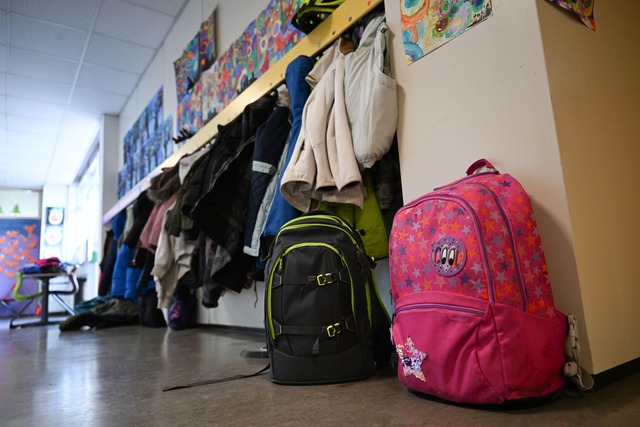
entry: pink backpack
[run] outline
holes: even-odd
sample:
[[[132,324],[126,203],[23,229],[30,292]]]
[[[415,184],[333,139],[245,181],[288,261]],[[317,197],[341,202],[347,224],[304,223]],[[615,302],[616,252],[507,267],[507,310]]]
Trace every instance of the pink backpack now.
[[[565,362],[564,346],[567,335],[567,317],[555,308],[545,260],[529,197],[516,179],[507,174],[501,174],[486,160],[480,159],[467,170],[468,176],[431,192],[405,205],[395,215],[390,238],[390,271],[391,291],[395,306],[392,335],[398,356],[398,378],[409,389],[460,403],[494,404],[551,396],[565,385],[566,379],[563,373]]]

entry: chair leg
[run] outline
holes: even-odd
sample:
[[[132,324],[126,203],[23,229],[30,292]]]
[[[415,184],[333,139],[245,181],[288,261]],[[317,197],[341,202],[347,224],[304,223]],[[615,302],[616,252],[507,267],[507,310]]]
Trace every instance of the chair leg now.
[[[10,300],[0,299],[0,304],[8,310],[10,311],[13,316],[17,315],[18,313],[11,305],[10,303],[15,301],[14,300]]]
[[[51,292],[50,296],[52,296],[69,314],[74,315],[76,314],[76,310],[72,307],[57,294]]]
[[[10,329],[12,329],[20,326],[22,325],[14,325],[13,322],[22,316],[22,313],[33,303],[34,299],[29,299],[27,304],[22,307],[22,309],[17,312],[12,308],[12,312],[13,310],[15,314],[15,316],[11,318],[9,325]]]

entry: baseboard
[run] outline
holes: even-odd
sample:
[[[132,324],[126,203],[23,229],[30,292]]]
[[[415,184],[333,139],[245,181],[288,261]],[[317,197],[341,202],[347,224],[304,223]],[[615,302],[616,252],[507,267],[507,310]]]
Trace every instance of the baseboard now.
[[[640,372],[640,358],[636,358],[636,359],[602,372],[593,376],[594,382],[594,391],[598,390],[630,376],[639,372]]]

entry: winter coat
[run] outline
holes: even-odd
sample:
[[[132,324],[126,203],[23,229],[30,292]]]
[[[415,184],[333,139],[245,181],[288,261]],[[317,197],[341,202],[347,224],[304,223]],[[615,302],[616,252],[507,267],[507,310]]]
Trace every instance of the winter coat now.
[[[354,152],[345,104],[344,91],[344,56],[335,44],[328,50],[320,61],[319,66],[326,69],[306,103],[303,111],[302,128],[291,159],[283,175],[281,187],[282,194],[294,207],[305,212],[317,207],[320,201],[331,203],[350,203],[362,208],[364,200],[365,191],[362,178]]]
[[[132,248],[124,242],[119,248],[114,266],[113,273],[109,295],[113,297],[124,297],[126,290],[126,276],[128,267],[132,257]]]
[[[252,165],[251,190],[250,190],[243,249],[244,253],[255,257],[259,256],[260,238],[267,215],[273,199],[273,191],[276,186],[270,186],[276,173],[279,162],[289,137],[291,126],[289,119],[290,111],[288,106],[277,106],[269,118],[257,131],[253,156]]]
[[[190,214],[194,222],[213,243],[212,248],[216,255],[208,259],[212,264],[210,270],[213,287],[223,287],[239,292],[247,281],[246,277],[254,261],[243,253],[244,230],[251,179],[251,161],[256,132],[259,126],[266,121],[274,109],[276,98],[270,95],[262,98],[247,106],[242,114],[228,124],[219,127],[219,131],[209,153],[208,162],[205,166],[205,173],[211,173],[206,192],[196,203]],[[213,292],[205,280],[205,292]]]
[[[136,199],[132,206],[133,222],[127,233],[124,236],[124,243],[128,244],[132,248],[138,246],[141,232],[145,225],[154,206],[154,202],[149,199],[147,191],[143,191]]]
[[[101,275],[98,288],[98,296],[104,296],[108,295],[111,289],[115,265],[117,257],[120,240],[123,231],[126,218],[126,214],[124,211],[120,211],[112,220],[111,238],[110,239],[111,243],[107,248],[105,244],[105,250],[104,259],[101,265]]]
[[[270,243],[284,223],[300,215],[299,211],[295,208],[282,196],[280,189],[282,174],[291,159],[302,125],[302,115],[305,104],[310,94],[310,87],[305,78],[313,68],[314,62],[312,58],[305,56],[299,56],[287,66],[285,79],[290,98],[291,117],[291,130],[284,160],[278,170],[276,190],[267,217],[262,234],[261,252],[266,252],[264,249],[269,247]]]
[[[155,204],[143,229],[139,237],[140,246],[152,252],[156,250],[165,213],[175,202],[177,195],[177,191],[180,185],[179,178],[177,174],[179,168],[175,167],[152,179],[151,187],[147,192],[148,196]]]

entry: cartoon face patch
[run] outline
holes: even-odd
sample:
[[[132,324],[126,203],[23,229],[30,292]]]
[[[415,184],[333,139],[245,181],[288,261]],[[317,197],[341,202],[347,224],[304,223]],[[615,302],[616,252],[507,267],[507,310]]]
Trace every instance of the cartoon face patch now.
[[[443,237],[433,244],[431,254],[431,264],[438,273],[444,276],[450,276],[454,275],[462,269],[466,260],[466,252],[464,246],[461,241],[453,237]]]
[[[414,345],[411,338],[407,337],[405,344],[396,344],[396,350],[402,364],[404,376],[413,375],[421,381],[426,382],[426,380],[421,366],[423,361],[427,356],[427,354],[417,349]]]

